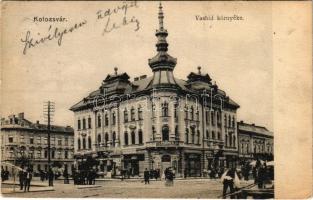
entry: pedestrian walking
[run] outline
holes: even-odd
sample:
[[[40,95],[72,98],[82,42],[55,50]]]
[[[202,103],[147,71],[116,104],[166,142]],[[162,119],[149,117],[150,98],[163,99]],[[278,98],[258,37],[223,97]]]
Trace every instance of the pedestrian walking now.
[[[173,186],[174,184],[174,175],[171,169],[170,168],[166,168],[165,173],[164,171],[165,177],[165,186]]]
[[[64,180],[64,184],[69,184],[69,175],[66,169],[63,173]]]
[[[148,183],[149,185],[150,174],[147,168],[145,168],[144,175],[144,181],[146,185]]]
[[[43,170],[40,170],[40,178],[42,182],[45,180],[45,176],[46,176]]]
[[[31,168],[28,167],[28,168],[24,174],[25,175],[24,180],[24,192],[28,191],[26,192],[29,192],[30,187],[32,178],[32,172]]]
[[[23,190],[24,182],[24,176],[25,178],[24,173],[24,167],[22,166],[21,168],[23,169],[19,171],[18,174],[19,180],[20,190]]]
[[[49,186],[53,186],[53,184],[54,174],[51,168],[50,168],[48,172]]]

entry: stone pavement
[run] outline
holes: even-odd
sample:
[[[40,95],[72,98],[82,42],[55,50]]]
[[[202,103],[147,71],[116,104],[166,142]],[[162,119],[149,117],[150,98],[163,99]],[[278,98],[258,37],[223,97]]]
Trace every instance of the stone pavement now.
[[[36,192],[36,196],[33,196],[33,192],[25,193],[3,194],[4,197],[36,197],[40,198],[47,197],[56,198],[60,197],[67,198],[71,197],[74,198],[145,198],[218,198],[222,193],[222,184],[219,179],[191,179],[187,180],[178,180],[174,181],[174,186],[170,187],[166,187],[164,181],[151,181],[150,184],[145,185],[141,180],[133,181],[109,180],[111,181],[96,181],[96,186],[81,186],[73,185],[72,180],[70,184],[63,184],[63,181],[59,180],[54,183],[54,191],[50,191]],[[243,184],[249,184],[249,182],[244,182]]]

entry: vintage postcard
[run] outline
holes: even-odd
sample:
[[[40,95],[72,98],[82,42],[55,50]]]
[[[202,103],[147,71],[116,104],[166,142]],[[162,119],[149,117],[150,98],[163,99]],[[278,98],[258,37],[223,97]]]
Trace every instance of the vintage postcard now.
[[[312,3],[308,1],[296,2],[266,2],[165,1],[41,1],[6,1],[2,3],[1,37],[1,192],[3,197],[46,198],[197,198],[209,199],[230,198],[309,198],[312,194],[312,29]]]

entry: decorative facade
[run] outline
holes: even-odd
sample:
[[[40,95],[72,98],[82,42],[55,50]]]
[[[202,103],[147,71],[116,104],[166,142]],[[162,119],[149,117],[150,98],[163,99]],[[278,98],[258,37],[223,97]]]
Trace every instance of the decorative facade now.
[[[264,160],[273,160],[274,152],[273,137],[273,133],[269,131],[266,127],[258,126],[254,124],[249,124],[242,121],[240,121],[237,126],[238,128],[238,144],[239,158],[242,160],[250,160],[258,158]]]
[[[204,170],[216,167],[234,165],[238,154],[237,117],[236,113],[239,106],[226,93],[213,83],[209,75],[201,72],[200,66],[197,72],[191,72],[185,80],[176,78],[173,73],[177,63],[176,59],[168,54],[168,44],[166,40],[168,33],[163,24],[164,15],[161,4],[158,12],[159,27],[155,34],[157,38],[157,54],[147,61],[153,74],[150,78],[145,75],[138,77],[131,81],[127,73],[119,73],[116,67],[114,74],[109,74],[103,81],[101,86],[69,109],[74,112],[75,122],[75,154],[78,162],[89,155],[99,160],[98,170],[105,173],[110,172],[117,176],[122,169],[130,171],[131,175],[142,175],[145,168],[164,170],[168,167],[173,167],[177,177],[184,176],[201,176]],[[180,68],[185,66],[176,66]]]
[[[8,162],[15,165],[21,165],[22,159],[32,166],[35,173],[37,173],[41,170],[48,171],[48,134],[47,125],[41,124],[39,122],[33,123],[24,118],[24,113],[19,113],[17,116],[13,115],[9,116],[8,119],[1,119],[1,162]],[[74,159],[74,132],[72,128],[52,125],[50,133],[51,149],[51,164],[56,167],[66,169],[70,174]]]

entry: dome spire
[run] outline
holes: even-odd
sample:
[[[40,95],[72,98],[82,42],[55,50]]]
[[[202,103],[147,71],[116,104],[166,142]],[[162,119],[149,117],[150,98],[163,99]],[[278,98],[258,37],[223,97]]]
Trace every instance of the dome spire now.
[[[158,15],[159,21],[159,30],[164,30],[163,23],[164,16],[162,8],[163,8],[161,2],[159,4],[159,11]]]
[[[157,41],[156,45],[158,54],[149,60],[149,64],[153,71],[161,69],[164,69],[173,70],[176,64],[176,58],[171,57],[168,53],[167,55],[168,48],[168,44],[166,40],[168,33],[166,29],[164,27],[164,16],[163,7],[161,3],[160,1],[158,15],[159,26],[157,30],[156,31],[155,36],[157,37]]]

